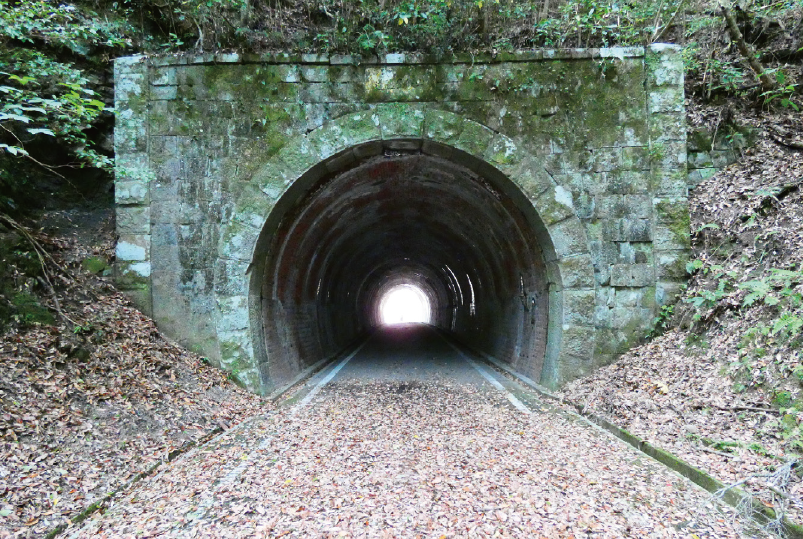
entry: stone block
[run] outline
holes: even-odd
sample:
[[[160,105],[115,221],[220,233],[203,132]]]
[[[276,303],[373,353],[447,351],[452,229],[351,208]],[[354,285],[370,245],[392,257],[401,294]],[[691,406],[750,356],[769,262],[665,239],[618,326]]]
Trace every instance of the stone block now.
[[[625,216],[631,219],[649,219],[652,217],[653,211],[652,197],[648,195],[640,195],[631,194],[623,196],[624,214]]]
[[[581,171],[604,172],[622,169],[622,148],[616,147],[611,148],[601,148],[587,151],[582,157],[579,165]]]
[[[138,288],[143,289],[150,289],[151,265],[149,261],[121,261],[115,263],[114,271],[115,283],[121,289],[134,289]]]
[[[656,268],[658,278],[663,281],[682,280],[688,277],[686,266],[690,259],[690,250],[679,249],[675,251],[661,251],[656,254]]]
[[[594,326],[595,298],[595,293],[593,289],[587,290],[570,290],[564,291],[563,314],[563,320],[564,324],[580,326]]]
[[[585,233],[579,220],[572,219],[568,219],[548,227],[550,235],[556,254],[560,258],[587,253],[587,242]]]
[[[621,263],[618,244],[611,241],[600,241],[594,240],[589,243],[592,258],[595,266],[605,266],[618,263]]]
[[[704,151],[700,151],[696,152],[688,153],[688,159],[687,163],[689,168],[698,169],[700,168],[713,167],[713,161],[710,152]]]
[[[247,296],[249,278],[248,274],[249,262],[238,260],[229,260],[221,259],[215,264],[214,285],[215,293],[221,296]]]
[[[511,170],[521,163],[524,153],[513,140],[501,134],[497,134],[489,143],[483,157],[490,164],[503,171]]]
[[[662,44],[653,44],[648,49],[645,56],[645,63],[647,67],[647,81],[650,87],[677,87],[682,88],[684,84],[684,66],[680,48],[676,45]]]
[[[593,358],[595,345],[595,330],[592,326],[563,325],[562,348],[562,352],[581,359],[589,361]]]
[[[129,288],[121,288],[121,290],[126,297],[128,297],[132,304],[141,312],[146,316],[152,317],[153,313],[152,304],[152,292],[149,286],[144,286]],[[119,289],[120,284],[116,283]]]
[[[155,68],[151,77],[151,86],[173,86],[178,85],[176,68],[172,67]]]
[[[650,158],[648,148],[642,147],[626,147],[621,149],[622,155],[621,170],[632,170],[637,171],[650,169]]]
[[[217,296],[217,321],[216,326],[219,332],[228,332],[244,330],[249,327],[249,308],[247,296]]]
[[[653,228],[650,219],[627,218],[609,219],[603,222],[603,239],[616,242],[643,242],[652,241],[653,237]]]
[[[461,133],[464,126],[465,121],[462,117],[450,112],[431,108],[425,110],[424,132],[424,136],[428,139],[447,145],[454,146],[459,139]]]
[[[561,282],[564,289],[587,288],[592,288],[594,284],[593,268],[590,255],[586,254],[571,256],[562,258],[557,262],[560,269]]]
[[[686,140],[686,127],[685,116],[678,111],[673,113],[655,113],[650,116],[649,127],[649,138],[652,143],[675,141],[680,141],[682,142]]]
[[[713,168],[722,169],[737,161],[738,157],[734,151],[730,150],[715,150],[711,152],[711,160],[712,164],[705,167],[696,167],[699,168]]]
[[[645,288],[619,288],[615,290],[614,308],[631,308],[640,306],[644,293]]]
[[[656,113],[681,112],[684,110],[684,92],[682,87],[662,87],[651,90],[648,94],[648,111],[652,114]]]
[[[425,110],[424,106],[416,104],[396,103],[378,104],[375,111],[376,116],[379,120],[381,132],[381,136],[383,140],[395,139],[420,139],[424,137]]]
[[[689,204],[687,197],[674,197],[662,198],[658,197],[653,199],[653,204],[655,212],[656,223],[664,225],[673,225],[677,224],[688,229],[690,225]]]
[[[687,174],[685,169],[662,169],[658,168],[653,170],[650,178],[651,192],[658,197],[683,197],[687,196],[687,184],[686,186]]]
[[[686,288],[685,282],[659,281],[656,286],[655,297],[657,304],[661,306],[674,303],[676,301]]]
[[[381,139],[381,133],[379,119],[372,111],[366,111],[353,114],[328,123],[321,128],[309,134],[307,138],[318,153],[318,160],[323,160],[348,148],[368,142]]]
[[[595,197],[585,192],[573,193],[572,197],[573,203],[577,217],[581,219],[590,219],[594,217],[596,208],[595,207]]]
[[[139,204],[147,204],[150,202],[149,195],[149,182],[138,180],[124,180],[115,182],[115,202],[122,205]]]
[[[667,142],[654,144],[651,150],[651,163],[658,168],[667,169],[671,169],[686,168],[687,160],[685,141],[681,142],[671,142]]]
[[[219,255],[225,259],[249,262],[253,260],[256,243],[261,231],[247,224],[236,221],[232,221],[224,230],[222,236],[222,248]]]
[[[595,216],[600,219],[605,219],[620,218],[626,216],[626,208],[623,195],[617,194],[612,195],[607,194],[603,195],[597,195],[595,198]]]
[[[146,74],[135,72],[130,73],[121,73],[115,77],[115,103],[122,103],[135,100],[138,98],[148,98]]]
[[[118,206],[116,209],[116,230],[119,235],[140,234],[148,234],[150,231],[150,218],[151,208],[148,206]]]
[[[651,286],[655,284],[655,269],[653,265],[649,264],[616,264],[611,267],[611,274],[610,285],[617,287],[634,287]]]
[[[472,122],[464,122],[459,138],[455,141],[454,146],[459,149],[473,156],[482,157],[485,153],[494,137],[494,132],[488,128],[478,123]]]
[[[651,172],[645,171],[612,171],[605,174],[606,176],[607,193],[614,194],[644,194],[650,192],[651,188]]]
[[[301,81],[311,83],[322,83],[330,81],[329,70],[329,66],[302,65],[300,68]]]
[[[571,195],[567,190],[562,187],[558,186],[553,189],[549,189],[533,200],[533,205],[544,224],[548,226],[555,224],[575,215]]]
[[[132,73],[140,73],[147,70],[147,66],[146,61],[147,57],[143,55],[135,55],[131,56],[114,58],[114,71],[115,79],[120,75]]]
[[[676,223],[669,225],[656,225],[654,243],[656,250],[673,250],[688,249],[690,246],[690,232],[688,226],[688,221]]]
[[[173,100],[177,98],[177,86],[155,86],[151,89],[150,98],[152,100]]]

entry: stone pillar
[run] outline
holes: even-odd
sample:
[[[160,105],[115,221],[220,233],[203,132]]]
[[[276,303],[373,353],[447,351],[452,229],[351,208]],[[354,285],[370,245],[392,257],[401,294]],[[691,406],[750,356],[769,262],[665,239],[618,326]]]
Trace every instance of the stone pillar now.
[[[116,112],[115,135],[116,172],[115,181],[116,223],[118,238],[116,250],[115,278],[117,286],[129,296],[138,308],[148,315],[152,314],[151,280],[151,255],[150,183],[152,176],[149,165],[148,144],[148,115],[149,97],[148,68],[142,56],[118,58],[115,62],[115,106]]]
[[[655,301],[660,306],[673,302],[686,280],[686,266],[690,253],[690,226],[687,181],[687,161],[684,95],[684,70],[680,46],[654,43],[645,52],[647,100],[650,141],[650,158],[653,189],[654,246],[656,279]]]

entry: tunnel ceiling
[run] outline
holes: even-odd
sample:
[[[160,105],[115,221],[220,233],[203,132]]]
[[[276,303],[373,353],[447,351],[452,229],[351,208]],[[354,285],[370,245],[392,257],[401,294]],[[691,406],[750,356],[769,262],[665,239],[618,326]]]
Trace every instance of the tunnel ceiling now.
[[[520,295],[535,291],[541,309],[546,310],[546,277],[542,256],[534,234],[521,210],[486,179],[455,162],[419,152],[401,152],[386,149],[382,154],[367,158],[320,180],[287,213],[274,234],[266,256],[262,296],[267,299],[262,313],[268,341],[275,332],[297,331],[314,322],[316,334],[329,336],[310,343],[301,338],[292,339],[302,348],[273,350],[273,357],[281,356],[294,365],[307,357],[319,357],[323,350],[336,349],[378,322],[378,305],[382,292],[397,284],[416,284],[428,295],[432,309],[432,323],[493,348],[520,347],[518,326],[526,322],[521,316]],[[530,345],[523,353],[537,356],[535,369],[542,361],[543,343]],[[544,327],[534,328],[544,341]],[[545,312],[538,315],[541,327],[546,319]]]

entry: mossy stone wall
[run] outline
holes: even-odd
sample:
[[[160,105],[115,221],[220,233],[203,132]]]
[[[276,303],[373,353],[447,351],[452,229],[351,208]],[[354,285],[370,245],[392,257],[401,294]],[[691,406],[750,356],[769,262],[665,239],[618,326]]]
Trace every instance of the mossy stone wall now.
[[[215,54],[120,58],[115,63],[117,122],[115,136],[117,167],[116,191],[118,232],[116,280],[157,323],[162,331],[220,364],[254,391],[266,391],[266,381],[260,378],[252,332],[247,275],[258,237],[277,199],[302,171],[312,169],[325,156],[365,142],[364,137],[425,141],[437,135],[439,144],[453,145],[511,176],[545,223],[559,283],[553,292],[564,311],[549,323],[557,363],[549,368],[550,384],[559,384],[606,363],[642,339],[661,305],[671,300],[683,284],[689,248],[686,139],[682,64],[677,46],[655,45],[645,48],[545,50],[488,56],[457,55],[446,59],[396,53],[370,59],[345,56]],[[273,180],[263,181],[268,162]],[[538,167],[538,174],[527,172],[526,166]]]

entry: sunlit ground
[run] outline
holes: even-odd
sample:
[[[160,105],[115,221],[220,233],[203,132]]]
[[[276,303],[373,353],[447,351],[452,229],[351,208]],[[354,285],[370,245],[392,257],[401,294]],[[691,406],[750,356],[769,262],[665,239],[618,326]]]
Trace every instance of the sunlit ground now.
[[[399,285],[388,290],[383,296],[380,302],[380,320],[383,325],[390,325],[408,323],[430,323],[430,306],[428,298],[421,289],[412,285]]]

